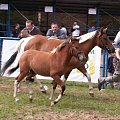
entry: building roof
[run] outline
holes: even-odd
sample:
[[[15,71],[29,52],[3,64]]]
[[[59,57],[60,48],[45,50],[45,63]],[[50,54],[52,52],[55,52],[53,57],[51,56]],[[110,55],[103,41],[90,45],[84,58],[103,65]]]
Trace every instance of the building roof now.
[[[120,15],[120,0],[1,0],[1,3],[4,4],[10,3],[10,4],[14,6],[10,8],[14,10],[14,7],[21,11],[44,11],[44,7],[47,6],[55,6],[56,9],[54,10],[57,12],[63,12],[74,13],[87,14],[88,12],[88,8],[94,8],[99,7],[100,9],[100,14],[104,14],[108,13],[112,15]]]

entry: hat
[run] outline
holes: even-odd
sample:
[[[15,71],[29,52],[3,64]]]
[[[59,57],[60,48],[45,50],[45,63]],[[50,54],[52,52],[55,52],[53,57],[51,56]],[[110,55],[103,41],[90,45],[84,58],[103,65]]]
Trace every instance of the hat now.
[[[113,48],[120,48],[120,42],[115,42],[111,44],[115,47]]]

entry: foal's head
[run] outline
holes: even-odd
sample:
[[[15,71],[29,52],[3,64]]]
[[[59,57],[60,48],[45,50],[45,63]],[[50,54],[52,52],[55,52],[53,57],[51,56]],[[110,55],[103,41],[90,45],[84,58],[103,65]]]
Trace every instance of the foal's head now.
[[[82,46],[78,43],[80,42],[74,41],[69,40],[69,41],[64,42],[58,46],[56,51],[59,51],[57,52],[61,51],[66,48],[67,50],[68,48],[68,53],[65,51],[65,54],[70,54],[72,56],[76,57],[77,58],[82,62],[86,62],[87,61],[87,57],[86,59],[84,52],[82,50]]]
[[[112,41],[110,41],[108,36],[107,33],[107,28],[102,28],[96,33],[97,41],[97,45],[103,49],[108,51],[110,53],[114,52],[114,49],[115,51],[113,44],[112,46]]]

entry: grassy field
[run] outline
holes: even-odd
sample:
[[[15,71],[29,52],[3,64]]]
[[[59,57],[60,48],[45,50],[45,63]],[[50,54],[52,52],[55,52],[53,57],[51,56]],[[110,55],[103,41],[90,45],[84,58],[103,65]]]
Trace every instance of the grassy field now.
[[[115,89],[111,90],[109,87],[100,93],[97,88],[97,84],[94,84],[94,89],[95,97],[90,97],[88,93],[88,83],[71,82],[67,82],[66,85],[66,90],[62,100],[59,103],[52,107],[50,107],[50,102],[48,98],[49,98],[50,92],[52,86],[50,83],[50,81],[46,80],[43,81],[49,88],[46,94],[41,93],[36,82],[33,83],[34,94],[33,96],[34,98],[32,103],[29,102],[28,95],[28,90],[23,80],[21,87],[22,92],[17,94],[21,97],[19,98],[21,98],[19,102],[15,102],[13,96],[13,87],[14,79],[10,78],[0,78],[0,120],[19,120],[17,119],[26,120],[111,120],[109,119],[116,120],[120,120],[120,90]],[[56,95],[58,95],[59,91],[60,90],[56,90]]]

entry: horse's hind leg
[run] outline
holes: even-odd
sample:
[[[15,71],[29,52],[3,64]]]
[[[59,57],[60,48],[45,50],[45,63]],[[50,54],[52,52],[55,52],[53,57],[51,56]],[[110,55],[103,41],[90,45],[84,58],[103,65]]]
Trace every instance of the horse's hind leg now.
[[[93,86],[92,82],[91,81],[91,77],[86,70],[85,67],[81,66],[83,67],[76,68],[80,71],[87,77],[89,86],[89,92],[90,96],[94,97]]]
[[[47,89],[46,85],[43,85],[40,79],[38,80],[35,75],[34,78],[38,84],[40,88],[40,90],[41,92],[46,94]]]
[[[17,97],[17,94],[18,86],[20,82],[26,75],[26,73],[22,72],[21,72],[16,79],[14,83],[14,93],[13,98],[14,96],[16,102],[17,101],[20,99]]]
[[[34,71],[30,70],[28,76],[26,78],[26,82],[29,92],[29,99],[32,103],[33,97],[33,90],[31,84],[31,82],[30,82],[32,78],[33,77],[37,74],[34,73]]]

